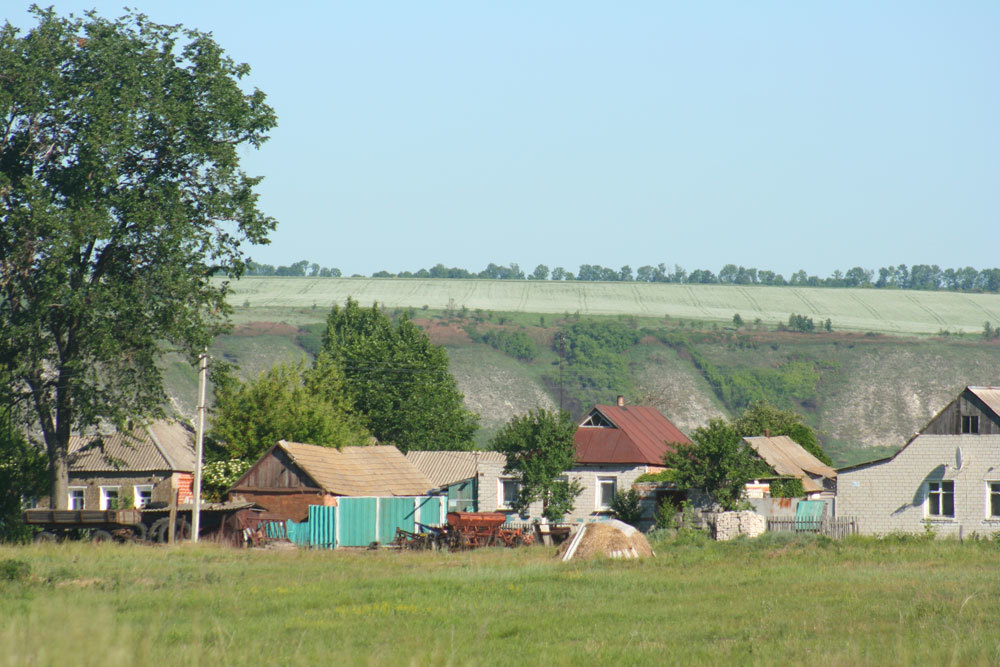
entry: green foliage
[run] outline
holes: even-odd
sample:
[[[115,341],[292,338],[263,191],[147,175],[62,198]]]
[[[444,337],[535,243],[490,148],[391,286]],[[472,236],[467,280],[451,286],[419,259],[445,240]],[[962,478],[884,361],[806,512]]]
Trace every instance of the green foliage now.
[[[550,386],[560,386],[568,395],[576,410],[580,411],[587,406],[604,401],[617,394],[628,394],[632,389],[632,379],[624,353],[641,339],[639,332],[618,321],[585,320],[576,322],[557,333],[553,342],[553,348],[566,362],[560,376],[548,375],[546,379]]]
[[[679,508],[668,498],[663,498],[657,505],[654,514],[654,524],[657,529],[665,530],[676,529],[678,526],[677,516]]]
[[[514,331],[503,329],[491,329],[480,335],[472,325],[465,329],[474,341],[485,343],[509,356],[525,361],[533,361],[537,356],[538,350],[534,340],[526,332],[518,330]]]
[[[769,484],[771,497],[796,498],[801,498],[806,496],[801,480],[797,478],[780,478],[782,479],[772,480]]]
[[[675,482],[675,475],[673,470],[668,469],[653,473],[645,473],[636,478],[635,483],[646,482]]]
[[[112,21],[88,12],[84,17],[60,18],[52,9],[32,8],[37,25],[22,36],[10,22],[0,27],[0,184],[4,269],[0,287],[0,363],[10,367],[16,387],[30,396],[31,414],[18,415],[23,424],[38,424],[52,467],[52,498],[65,507],[67,478],[66,454],[71,431],[108,421],[122,428],[130,418],[159,415],[166,400],[157,361],[166,346],[194,355],[228,324],[227,283],[210,280],[213,275],[237,278],[246,267],[242,244],[265,243],[276,222],[258,211],[255,189],[260,180],[242,173],[239,162],[247,147],[259,147],[277,122],[261,91],[245,91],[240,84],[250,67],[230,60],[209,34],[155,23],[135,11]]]
[[[5,559],[0,561],[0,581],[6,581],[10,582],[17,581],[23,581],[29,578],[31,571],[31,567],[30,563],[19,559]]]
[[[793,314],[789,318],[787,328],[792,331],[805,332],[811,332],[815,330],[815,325],[813,319],[803,315]]]
[[[44,452],[28,443],[19,433],[8,425],[0,426],[0,542],[23,542],[31,537],[33,530],[23,523],[22,499],[38,497],[45,493],[47,478],[47,463]]]
[[[665,456],[665,465],[674,470],[677,484],[682,488],[695,488],[704,490],[727,511],[736,509],[742,497],[745,484],[752,479],[773,474],[767,465],[756,456],[742,441],[742,437],[732,425],[720,419],[712,419],[707,426],[696,428],[690,437],[694,444],[681,443],[674,446],[676,451]]]
[[[543,515],[552,522],[559,522],[564,515],[572,510],[576,498],[583,489],[578,482],[559,478],[563,473],[574,465],[576,452],[574,442],[576,425],[566,412],[553,412],[542,409],[520,416],[513,416],[491,441],[491,449],[503,453],[507,460],[505,473],[514,475],[520,485],[520,490],[514,509],[521,513],[525,512],[531,503],[541,500],[543,505]]]
[[[639,494],[633,488],[621,489],[616,492],[611,504],[611,511],[616,518],[624,522],[637,527],[642,515],[641,503]]]
[[[202,473],[202,489],[205,499],[210,502],[216,502],[223,501],[225,493],[251,466],[254,461],[246,459],[214,460],[204,465]]]
[[[728,370],[720,369],[693,345],[686,335],[676,332],[655,331],[656,336],[665,344],[684,350],[726,407],[734,411],[742,410],[759,401],[789,406],[795,401],[803,401],[815,398],[817,385],[821,377],[814,362],[792,361],[775,368],[767,367],[744,368]]]
[[[822,462],[832,467],[832,461],[822,449],[812,428],[803,423],[801,416],[793,412],[780,409],[763,401],[753,402],[732,424],[741,437],[763,436],[768,430],[772,436],[784,435],[789,437]]]
[[[478,417],[464,407],[463,398],[450,372],[447,354],[442,347],[432,344],[426,334],[403,314],[395,324],[375,304],[370,308],[362,308],[350,297],[344,307],[334,306],[327,320],[322,349],[330,365],[337,368],[345,380],[345,392],[366,427],[382,443],[395,445],[402,451],[471,449],[474,445],[472,438],[478,426]]]
[[[226,372],[215,376],[215,412],[211,437],[218,444],[208,449],[208,458],[219,460],[238,459],[252,463],[279,440],[284,440],[336,447],[367,444],[371,436],[353,413],[344,388],[344,381],[338,368],[321,354],[314,367],[307,369],[302,363],[277,365],[247,383]]]
[[[735,327],[738,328],[742,327],[745,323],[739,313],[733,314],[732,322]]]

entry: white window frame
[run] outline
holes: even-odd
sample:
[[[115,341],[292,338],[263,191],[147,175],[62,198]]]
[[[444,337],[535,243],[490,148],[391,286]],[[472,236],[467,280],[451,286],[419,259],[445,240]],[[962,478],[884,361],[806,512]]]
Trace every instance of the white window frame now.
[[[924,514],[926,520],[935,521],[953,521],[955,518],[955,480],[927,480],[925,487]],[[944,498],[946,494],[951,494],[952,514],[944,514]],[[938,504],[939,514],[932,514],[932,495],[939,495]],[[950,485],[950,491],[945,490],[946,485]]]
[[[70,486],[67,491],[68,495],[68,501],[67,506],[69,510],[77,509],[81,510],[86,509],[86,486]],[[81,504],[79,508],[74,507],[73,496],[74,491],[80,491],[80,496]]]
[[[514,509],[511,505],[507,503],[504,491],[505,483],[512,483],[515,488],[515,493],[519,493],[520,486],[516,479],[509,477],[498,477],[498,498],[497,507],[501,509]]]
[[[597,475],[595,486],[595,506],[598,511],[610,511],[611,507],[610,503],[606,504],[602,503],[603,491],[604,484],[611,483],[613,490],[611,495],[612,500],[618,489],[618,478],[615,476],[601,475]]]
[[[118,502],[118,509],[121,509],[121,489],[120,485],[108,485],[106,486],[100,486],[100,502],[99,509],[103,511],[109,510],[109,497],[107,494],[108,491],[113,490],[116,492],[116,499]]]
[[[148,490],[149,494],[149,502],[152,502],[152,496],[154,485],[152,484],[136,484],[133,488],[133,504],[135,509],[143,509],[146,505],[140,503],[140,490]]]
[[[992,514],[992,497],[995,493],[1000,498],[1000,480],[996,479],[991,479],[989,480],[985,480],[985,519],[992,521],[1000,521],[1000,514]],[[998,490],[994,492],[993,489],[993,485],[997,485]]]

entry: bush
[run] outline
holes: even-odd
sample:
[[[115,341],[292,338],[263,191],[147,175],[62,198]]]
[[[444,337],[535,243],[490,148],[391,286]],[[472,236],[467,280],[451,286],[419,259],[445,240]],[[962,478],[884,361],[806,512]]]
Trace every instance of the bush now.
[[[632,488],[625,490],[618,490],[611,502],[611,510],[615,517],[620,520],[637,528],[641,517],[642,511],[639,494]]]
[[[13,559],[0,560],[0,581],[22,581],[30,577],[31,567],[29,563],[21,560]]]
[[[526,361],[532,361],[538,354],[537,346],[532,338],[522,331],[511,331],[499,329],[489,331],[482,336],[482,341],[509,356]]]

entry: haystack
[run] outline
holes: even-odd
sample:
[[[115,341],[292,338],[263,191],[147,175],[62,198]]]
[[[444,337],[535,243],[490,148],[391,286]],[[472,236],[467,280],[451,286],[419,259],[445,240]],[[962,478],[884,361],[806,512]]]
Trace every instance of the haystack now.
[[[655,555],[644,535],[634,527],[618,520],[609,520],[582,525],[570,539],[563,543],[556,556],[562,560],[583,559],[601,556],[612,558],[641,558]]]

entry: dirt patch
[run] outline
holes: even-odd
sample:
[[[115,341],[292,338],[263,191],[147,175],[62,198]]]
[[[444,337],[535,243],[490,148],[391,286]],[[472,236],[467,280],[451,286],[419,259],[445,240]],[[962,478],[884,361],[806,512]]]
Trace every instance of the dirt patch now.
[[[269,335],[286,336],[290,337],[298,334],[299,330],[297,327],[284,323],[257,321],[239,325],[234,328],[231,334],[233,336],[246,336]]]
[[[472,341],[459,323],[440,320],[415,319],[411,321],[426,332],[431,342],[437,345],[452,345],[471,344]]]

